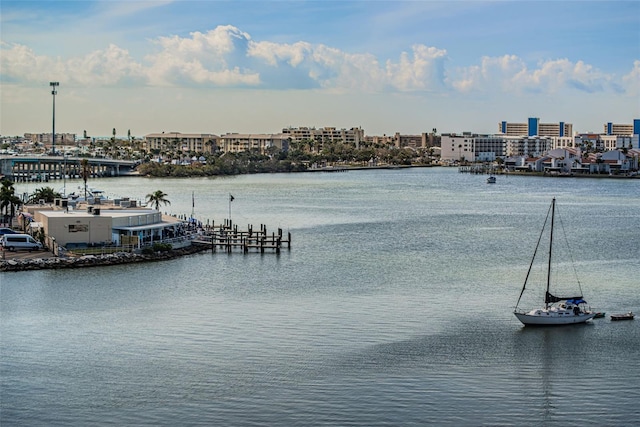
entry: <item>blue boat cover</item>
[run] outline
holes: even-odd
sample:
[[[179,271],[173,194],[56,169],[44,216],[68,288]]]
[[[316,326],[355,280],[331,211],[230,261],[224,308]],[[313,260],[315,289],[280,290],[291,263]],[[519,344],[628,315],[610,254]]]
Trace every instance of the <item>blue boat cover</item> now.
[[[566,302],[570,304],[578,305],[579,304],[586,304],[587,302],[583,299],[568,299]]]

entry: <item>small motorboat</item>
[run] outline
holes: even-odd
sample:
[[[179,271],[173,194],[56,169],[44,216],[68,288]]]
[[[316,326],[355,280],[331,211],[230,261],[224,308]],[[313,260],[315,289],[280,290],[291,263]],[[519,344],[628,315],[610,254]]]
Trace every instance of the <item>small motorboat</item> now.
[[[596,312],[593,318],[595,319],[596,318],[604,318],[606,313],[604,312]]]
[[[495,176],[491,176],[487,178],[487,182],[488,184],[492,184],[496,183],[496,178]]]
[[[610,316],[612,321],[631,320],[635,319],[634,318],[634,314],[631,312],[627,312],[629,313],[618,314],[614,314]]]

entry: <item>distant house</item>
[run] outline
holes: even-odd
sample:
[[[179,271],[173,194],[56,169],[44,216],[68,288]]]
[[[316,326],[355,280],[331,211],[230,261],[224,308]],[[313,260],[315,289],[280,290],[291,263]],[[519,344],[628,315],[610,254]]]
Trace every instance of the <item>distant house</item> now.
[[[543,172],[548,173],[552,173],[569,174],[580,162],[580,151],[574,148],[558,148],[549,151],[546,156],[543,157],[541,163]]]

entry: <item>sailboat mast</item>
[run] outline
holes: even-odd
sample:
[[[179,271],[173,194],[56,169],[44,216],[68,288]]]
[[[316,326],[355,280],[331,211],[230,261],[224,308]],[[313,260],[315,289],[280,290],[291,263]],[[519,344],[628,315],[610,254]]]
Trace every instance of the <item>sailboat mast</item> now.
[[[555,198],[553,198],[552,201],[551,224],[550,236],[549,247],[548,266],[547,275],[547,284],[545,298],[545,306],[548,310],[549,304],[547,301],[547,296],[549,292],[550,287],[551,271],[552,258],[553,238],[554,229],[555,209]]]

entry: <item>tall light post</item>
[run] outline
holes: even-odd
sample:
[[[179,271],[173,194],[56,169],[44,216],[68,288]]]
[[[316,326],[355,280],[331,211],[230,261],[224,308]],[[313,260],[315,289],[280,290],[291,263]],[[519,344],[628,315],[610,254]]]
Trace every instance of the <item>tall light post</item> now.
[[[59,82],[50,82],[50,86],[52,87],[53,105],[53,110],[52,131],[52,154],[55,155],[55,96],[57,92],[56,88],[59,86]]]
[[[67,155],[63,148],[63,161],[64,159],[63,166],[63,192],[62,196],[65,197],[66,197],[66,184],[67,164]]]

